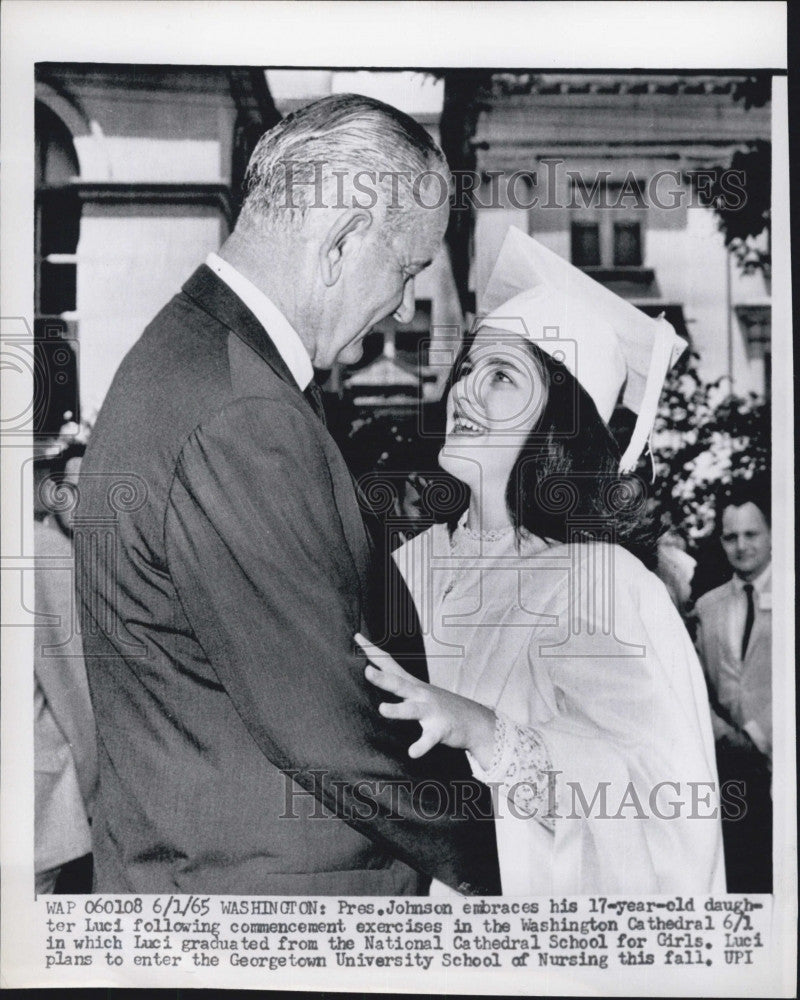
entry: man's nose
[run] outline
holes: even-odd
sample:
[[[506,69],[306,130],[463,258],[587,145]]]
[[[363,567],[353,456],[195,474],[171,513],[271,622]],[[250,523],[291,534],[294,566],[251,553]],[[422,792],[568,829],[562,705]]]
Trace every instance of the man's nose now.
[[[414,316],[416,309],[414,279],[409,279],[404,286],[402,302],[393,315],[398,322],[403,324],[411,322]]]

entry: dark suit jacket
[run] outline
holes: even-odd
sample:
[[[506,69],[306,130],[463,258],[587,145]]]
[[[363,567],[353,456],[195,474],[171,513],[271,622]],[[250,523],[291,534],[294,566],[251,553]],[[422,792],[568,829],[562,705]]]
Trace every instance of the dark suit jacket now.
[[[468,816],[463,803],[485,789],[470,778],[464,754],[439,747],[417,763],[406,756],[416,723],[389,724],[376,713],[382,695],[363,680],[365,660],[352,643],[370,599],[368,547],[350,476],[336,445],[294,382],[266,332],[229,288],[203,265],[150,325],[122,363],[101,411],[82,466],[75,543],[86,660],[98,731],[100,786],[93,831],[98,892],[206,892],[262,894],[389,894],[423,892],[430,875],[466,892],[499,892],[493,821]]]

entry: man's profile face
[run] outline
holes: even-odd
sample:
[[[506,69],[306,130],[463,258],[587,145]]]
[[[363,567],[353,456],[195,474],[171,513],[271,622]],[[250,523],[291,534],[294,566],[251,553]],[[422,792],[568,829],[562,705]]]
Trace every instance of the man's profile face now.
[[[736,574],[743,580],[754,580],[768,565],[771,558],[771,531],[766,519],[758,507],[752,501],[739,506],[729,506],[724,509],[722,519],[721,543],[730,564]]]
[[[449,207],[447,203],[436,209],[413,207],[403,226],[395,231],[383,232],[376,226],[364,242],[362,251],[355,265],[341,275],[340,306],[333,333],[323,346],[324,356],[315,358],[316,367],[329,368],[335,359],[344,364],[353,364],[362,357],[364,338],[377,323],[391,315],[402,323],[410,323],[415,311],[415,277],[430,264],[440,247],[447,223]]]

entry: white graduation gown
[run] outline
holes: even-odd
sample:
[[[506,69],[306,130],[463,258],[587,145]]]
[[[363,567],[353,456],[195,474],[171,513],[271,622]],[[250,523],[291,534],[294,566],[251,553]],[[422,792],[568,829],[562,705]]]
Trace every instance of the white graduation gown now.
[[[500,765],[487,774],[474,764],[478,777],[499,783],[496,797],[497,833],[503,891],[507,895],[701,893],[725,891],[716,766],[706,690],[700,664],[685,628],[662,583],[624,548],[604,543],[551,544],[529,536],[517,547],[513,532],[493,541],[479,540],[459,527],[452,543],[445,525],[436,525],[402,545],[393,556],[414,598],[421,622],[431,682],[487,705],[507,721]],[[548,826],[515,807],[514,785],[537,770],[536,751],[543,743],[554,774],[548,778],[554,790],[555,817]]]

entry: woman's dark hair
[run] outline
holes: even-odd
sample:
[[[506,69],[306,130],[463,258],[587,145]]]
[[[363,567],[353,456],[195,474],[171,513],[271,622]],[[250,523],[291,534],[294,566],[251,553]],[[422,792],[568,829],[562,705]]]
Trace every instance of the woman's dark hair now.
[[[650,567],[654,567],[656,536],[647,514],[647,492],[645,484],[638,476],[619,474],[620,450],[610,431],[599,415],[593,400],[567,368],[533,343],[527,341],[526,346],[542,374],[545,387],[546,402],[536,425],[523,445],[512,469],[506,489],[506,501],[512,522],[517,530],[524,529],[541,537],[560,542],[604,541],[622,545]],[[447,392],[459,378],[459,370],[470,346],[466,343],[448,382]],[[452,529],[465,508],[465,504],[447,519]]]

